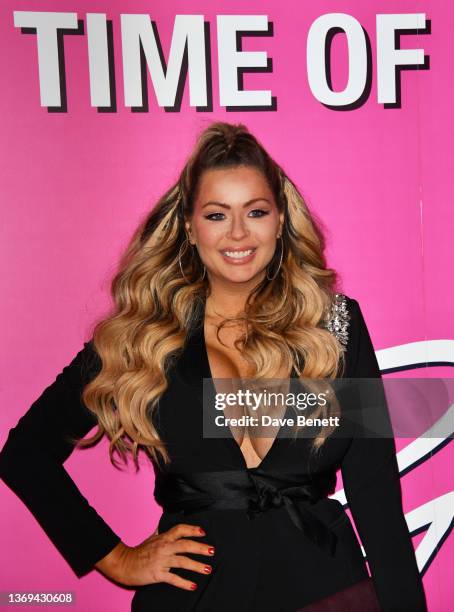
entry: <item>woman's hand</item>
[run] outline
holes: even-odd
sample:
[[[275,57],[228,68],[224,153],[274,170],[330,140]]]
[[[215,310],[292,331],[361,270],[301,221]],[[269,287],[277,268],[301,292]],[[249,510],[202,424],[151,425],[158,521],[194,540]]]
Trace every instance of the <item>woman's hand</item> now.
[[[139,586],[161,582],[165,582],[186,590],[193,590],[198,586],[189,580],[185,579],[170,571],[170,568],[185,568],[205,575],[211,573],[211,566],[194,560],[180,553],[190,553],[210,556],[214,555],[214,547],[187,538],[206,535],[201,528],[193,525],[181,523],[160,534],[156,532],[137,546],[130,547],[121,542],[106,556],[94,566],[108,577],[126,586]]]

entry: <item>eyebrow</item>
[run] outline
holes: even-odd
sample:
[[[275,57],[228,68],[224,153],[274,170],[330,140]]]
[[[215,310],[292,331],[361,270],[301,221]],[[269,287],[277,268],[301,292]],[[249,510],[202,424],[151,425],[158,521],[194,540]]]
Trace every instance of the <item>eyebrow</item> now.
[[[229,209],[232,207],[231,206],[225,203],[220,202],[216,201],[210,201],[206,203],[201,207],[202,209],[210,205],[216,205],[225,208]],[[264,201],[270,204],[269,200],[263,197],[259,197],[250,200],[243,204],[243,208],[245,208],[250,205],[258,201]]]

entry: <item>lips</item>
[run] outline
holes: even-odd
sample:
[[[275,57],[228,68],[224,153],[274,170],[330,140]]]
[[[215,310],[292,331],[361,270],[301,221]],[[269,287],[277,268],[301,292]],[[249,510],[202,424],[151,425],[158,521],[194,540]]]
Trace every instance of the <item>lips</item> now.
[[[241,263],[245,263],[251,260],[254,256],[256,251],[256,247],[244,247],[242,248],[225,249],[221,251],[221,253],[225,261],[236,264]]]
[[[224,250],[220,252],[224,255],[237,259],[241,259],[250,255],[256,250],[252,247],[248,249],[224,249]]]

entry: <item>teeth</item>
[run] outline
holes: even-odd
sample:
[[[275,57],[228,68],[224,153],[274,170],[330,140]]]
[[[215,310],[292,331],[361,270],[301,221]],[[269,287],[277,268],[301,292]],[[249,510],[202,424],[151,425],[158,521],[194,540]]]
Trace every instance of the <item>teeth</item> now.
[[[233,252],[229,252],[225,251],[222,253],[230,257],[238,259],[245,257],[249,255],[253,252],[253,250],[249,250],[247,251]]]

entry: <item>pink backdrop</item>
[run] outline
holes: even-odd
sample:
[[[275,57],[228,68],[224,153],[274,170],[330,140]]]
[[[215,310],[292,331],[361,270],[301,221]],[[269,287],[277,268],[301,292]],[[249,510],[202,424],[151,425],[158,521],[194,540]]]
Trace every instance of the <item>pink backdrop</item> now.
[[[92,321],[107,308],[109,283],[119,257],[138,221],[176,177],[199,132],[215,119],[246,123],[298,184],[311,207],[326,225],[329,264],[341,273],[344,292],[360,301],[382,369],[389,376],[452,376],[454,361],[451,246],[454,216],[451,189],[454,166],[452,118],[453,81],[450,42],[454,9],[442,0],[313,2],[239,1],[144,2],[94,1],[63,3],[55,1],[7,0],[0,7],[2,90],[0,112],[4,145],[0,148],[1,190],[3,195],[1,276],[3,280],[2,327],[1,446],[9,429],[88,339]],[[202,15],[210,25],[212,109],[199,113],[190,103],[187,81],[178,112],[167,112],[159,106],[148,76],[148,112],[133,112],[124,104],[120,13],[148,13],[157,25],[165,58],[169,51],[176,14]],[[431,612],[452,610],[454,591],[448,573],[454,562],[454,543],[447,537],[453,513],[452,490],[453,445],[432,440],[398,440],[398,451],[413,443],[407,458],[400,454],[404,508],[413,538]],[[23,504],[1,482],[0,590],[75,591],[78,610],[128,610],[132,592],[114,585],[94,571],[79,581]],[[13,11],[68,11],[85,22],[87,13],[105,13],[113,25],[117,111],[101,113],[91,106],[86,33],[64,37],[67,112],[50,112],[40,105],[36,36],[14,26]],[[306,43],[310,27],[320,15],[343,12],[354,17],[368,34],[371,52],[371,89],[358,107],[342,111],[326,107],[311,93],[306,66]],[[105,441],[94,449],[75,452],[64,465],[91,503],[127,544],[138,544],[155,530],[160,508],[153,502],[153,472],[144,460],[141,474],[120,473],[109,464]],[[272,36],[243,37],[243,51],[265,51],[273,63],[271,72],[244,75],[245,90],[270,90],[277,101],[276,110],[226,111],[219,99],[216,15],[265,15],[275,25]],[[431,68],[401,71],[401,104],[389,109],[377,101],[377,14],[423,13],[432,26],[431,32],[401,36],[401,49],[423,49]],[[343,90],[348,79],[347,40],[341,33],[332,40],[332,89]],[[447,365],[407,369],[420,361]]]

